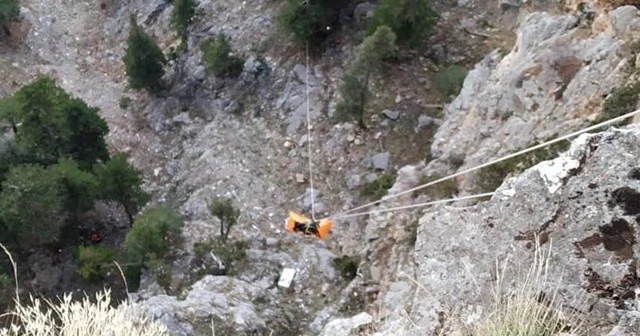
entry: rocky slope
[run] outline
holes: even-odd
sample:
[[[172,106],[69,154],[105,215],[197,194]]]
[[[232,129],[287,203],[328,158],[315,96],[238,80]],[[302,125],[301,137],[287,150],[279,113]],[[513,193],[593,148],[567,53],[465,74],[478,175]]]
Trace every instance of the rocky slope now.
[[[191,29],[187,52],[169,65],[167,77],[172,89],[168,97],[152,97],[127,90],[121,59],[124,52],[128,15],[132,11],[165,51],[178,43],[168,29],[171,7],[164,0],[84,2],[24,0],[23,7],[24,41],[0,59],[0,73],[20,84],[41,70],[59,79],[63,87],[99,108],[111,127],[110,146],[130,153],[134,164],[145,171],[155,202],[177,199],[185,219],[185,251],[174,265],[171,287],[165,291],[146,276],[135,298],[171,328],[176,335],[209,335],[212,318],[219,333],[340,335],[351,329],[417,332],[401,313],[406,309],[423,336],[436,327],[452,304],[464,308],[460,313],[471,322],[482,304],[471,279],[461,266],[468,265],[484,292],[494,260],[510,253],[525,261],[531,255],[524,242],[512,240],[522,231],[537,230],[553,239],[560,265],[570,264],[571,278],[562,283],[572,295],[580,292],[578,274],[589,267],[613,285],[620,282],[633,256],[626,247],[620,264],[603,266],[612,243],[603,235],[619,229],[614,214],[631,224],[633,219],[603,205],[622,184],[638,189],[629,175],[637,149],[628,148],[638,131],[615,131],[578,140],[566,156],[552,162],[561,168],[549,170],[546,162],[506,183],[491,201],[465,209],[449,207],[427,214],[400,212],[337,222],[327,242],[285,234],[281,225],[289,209],[310,210],[309,181],[296,181],[307,174],[307,146],[312,145],[319,214],[331,214],[366,201],[358,196],[358,187],[385,172],[399,173],[391,193],[415,186],[423,175],[449,173],[482,163],[550,136],[577,129],[596,117],[603,96],[616,87],[625,62],[632,56],[627,39],[638,23],[636,8],[623,7],[611,12],[597,6],[595,20],[564,14],[556,3],[536,3],[473,1],[440,2],[435,5],[443,17],[425,56],[403,62],[374,87],[380,102],[372,107],[371,132],[360,132],[351,124],[332,125],[326,121],[335,106],[335,91],[356,39],[345,35],[344,43],[311,60],[308,79],[303,54],[280,35],[271,33],[278,5],[271,2],[201,1],[199,18]],[[206,210],[206,201],[220,195],[231,196],[241,212],[240,222],[231,234],[231,241],[249,241],[246,259],[233,275],[193,277],[194,244],[217,234],[219,224]],[[235,49],[246,58],[244,70],[237,81],[205,77],[198,42],[221,31],[230,34]],[[479,61],[468,75],[461,93],[441,113],[432,107],[440,102],[432,82],[434,71],[449,63],[473,64]],[[359,274],[353,281],[345,281],[331,261],[343,255],[360,257]],[[600,301],[599,319],[608,331],[622,313],[613,308],[609,296]],[[599,239],[605,242],[576,257],[573,242],[596,236],[600,223],[604,228]],[[275,285],[283,268],[297,269],[292,287],[286,290]],[[311,139],[306,138],[306,80],[310,88],[310,109],[314,125]],[[554,177],[553,173],[570,175],[550,192],[540,176]],[[472,191],[473,178],[460,180],[461,195]],[[128,110],[117,106],[122,95],[133,99]],[[492,28],[478,34],[488,20],[508,29]],[[508,30],[517,32],[516,46],[510,50]],[[2,80],[2,90],[7,93],[18,87]],[[619,328],[635,320],[629,312]],[[598,183],[587,178],[613,176]],[[618,165],[609,173],[607,160]],[[420,163],[428,152],[433,161]],[[405,196],[399,203],[417,200]],[[484,56],[501,43],[504,47]],[[416,290],[416,282],[428,292]],[[508,226],[508,219],[521,219]]]

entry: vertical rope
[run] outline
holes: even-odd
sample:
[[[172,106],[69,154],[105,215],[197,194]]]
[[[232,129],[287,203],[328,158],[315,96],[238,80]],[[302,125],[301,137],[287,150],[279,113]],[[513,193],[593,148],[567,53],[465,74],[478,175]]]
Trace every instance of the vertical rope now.
[[[306,46],[306,97],[307,129],[308,162],[309,168],[309,176],[311,192],[311,203],[312,217],[313,221],[316,221],[315,212],[315,191],[313,183],[312,157],[311,142],[311,122],[310,115],[309,92],[309,44],[307,41]]]

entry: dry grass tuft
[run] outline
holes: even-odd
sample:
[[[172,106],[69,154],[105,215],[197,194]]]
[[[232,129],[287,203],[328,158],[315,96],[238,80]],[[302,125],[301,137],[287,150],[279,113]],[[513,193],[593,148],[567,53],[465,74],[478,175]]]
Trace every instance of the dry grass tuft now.
[[[574,335],[580,335],[584,333],[583,326],[577,314],[564,315],[560,312],[564,302],[559,294],[557,284],[553,289],[546,286],[551,283],[560,284],[558,278],[550,276],[549,265],[551,248],[549,248],[547,255],[539,249],[535,251],[533,263],[523,278],[517,277],[516,289],[508,294],[505,288],[506,261],[501,272],[498,276],[494,300],[491,309],[491,313],[484,317],[476,326],[474,335],[479,336],[552,336],[564,331],[569,331]]]
[[[87,295],[80,301],[73,301],[70,294],[65,295],[58,303],[39,299],[30,296],[30,304],[24,305],[19,301],[17,277],[16,280],[16,306],[10,313],[4,314],[12,318],[12,323],[8,326],[0,329],[0,336],[114,336],[169,336],[170,334],[165,326],[152,320],[140,312],[133,310],[131,305],[127,302],[116,308],[111,306],[110,290],[106,289],[96,294],[95,300],[91,300]],[[9,256],[14,270],[14,277],[17,272],[16,264],[8,250],[0,244],[5,253]]]

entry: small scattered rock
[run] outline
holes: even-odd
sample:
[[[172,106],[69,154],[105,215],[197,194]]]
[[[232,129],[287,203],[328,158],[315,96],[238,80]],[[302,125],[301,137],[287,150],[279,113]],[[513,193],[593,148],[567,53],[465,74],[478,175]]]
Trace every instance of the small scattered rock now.
[[[322,336],[345,335],[350,335],[353,331],[358,330],[363,327],[373,322],[373,318],[369,313],[363,312],[350,318],[345,318],[333,320],[324,327],[321,334]]]
[[[386,109],[382,111],[382,114],[386,116],[388,118],[392,120],[397,120],[400,114],[398,111],[394,111]]]
[[[202,65],[195,67],[194,76],[194,78],[197,80],[201,81],[205,79],[206,78],[205,67]]]
[[[398,94],[395,99],[395,103],[398,104],[403,100],[401,99],[403,99],[401,95]]]
[[[434,120],[432,117],[425,115],[420,115],[418,119],[418,127],[420,128],[427,127],[431,126],[434,122]]]
[[[305,134],[300,138],[298,142],[298,146],[301,147],[305,146],[309,141],[309,138],[307,134]]]
[[[360,186],[361,184],[361,176],[357,174],[355,174],[347,177],[346,180],[347,187],[351,190],[352,190]]]
[[[365,181],[368,183],[375,181],[377,179],[377,175],[374,173],[370,173],[365,176]]]
[[[293,143],[291,141],[287,140],[286,142],[285,140],[284,147],[288,149],[289,149],[293,147]]]
[[[296,182],[299,183],[304,183],[306,182],[305,178],[303,174],[296,174],[295,177]]]
[[[347,141],[349,142],[353,142],[355,140],[355,136],[353,134],[349,134],[347,137]]]
[[[356,138],[354,142],[355,145],[363,145],[364,143],[360,138]]]
[[[373,168],[379,170],[385,170],[388,168],[389,160],[389,156],[390,156],[388,152],[383,152],[385,153],[381,153],[375,154],[372,158]]]

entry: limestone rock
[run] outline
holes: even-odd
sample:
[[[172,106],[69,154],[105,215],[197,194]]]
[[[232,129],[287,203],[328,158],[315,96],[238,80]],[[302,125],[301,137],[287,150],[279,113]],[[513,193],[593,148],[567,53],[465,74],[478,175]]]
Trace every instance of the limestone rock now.
[[[322,336],[345,335],[350,335],[352,331],[358,331],[358,329],[369,324],[373,322],[373,318],[369,313],[363,312],[350,318],[336,319],[327,324],[320,335]]]

